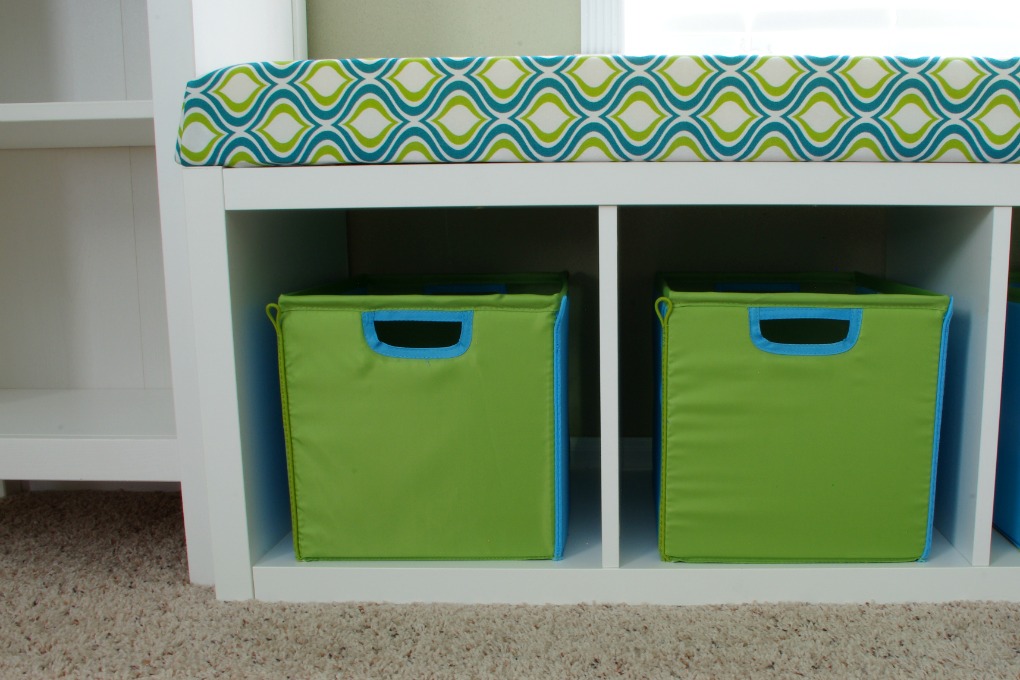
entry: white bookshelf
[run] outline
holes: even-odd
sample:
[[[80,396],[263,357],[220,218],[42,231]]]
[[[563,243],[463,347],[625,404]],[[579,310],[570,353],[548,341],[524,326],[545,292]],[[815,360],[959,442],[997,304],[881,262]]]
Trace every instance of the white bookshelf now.
[[[1020,167],[958,164],[664,163],[568,163],[329,167],[250,169],[195,168],[184,171],[201,403],[210,405],[202,424],[211,484],[218,492],[209,502],[216,546],[216,595],[224,599],[506,602],[657,602],[674,604],[765,600],[850,601],[938,601],[981,598],[1020,600],[1020,559],[992,530],[991,521],[1011,215],[1020,202]],[[597,268],[580,274],[598,281],[597,337],[588,340],[599,353],[598,397],[602,438],[597,472],[574,485],[589,502],[574,510],[566,558],[563,562],[419,563],[296,562],[290,544],[290,522],[279,415],[275,337],[261,309],[279,294],[343,274],[355,265],[346,249],[345,225],[363,209],[402,208],[412,222],[418,208],[475,209],[517,207],[535,211],[558,206],[590,207]],[[635,302],[622,294],[621,259],[650,228],[661,244],[640,273],[650,281],[654,270],[702,266],[773,269],[795,261],[807,269],[849,265],[955,296],[950,340],[933,553],[926,563],[882,565],[689,565],[661,563],[657,555],[650,471],[621,472],[620,404],[634,398],[618,378],[635,367],[622,349],[620,316]],[[738,222],[757,212],[768,219],[768,238]],[[556,238],[554,225],[545,237],[532,235],[535,253]],[[838,224],[825,222],[836,209],[842,216]],[[740,244],[754,233],[761,242]]]
[[[0,202],[5,216],[0,224],[0,289],[18,321],[4,323],[0,338],[5,360],[0,367],[0,478],[27,480],[76,479],[178,481],[168,345],[153,147],[153,122],[144,1],[92,0],[88,3],[60,2],[49,8],[27,2],[11,9],[2,29],[5,70],[0,107]],[[105,455],[98,443],[105,440],[121,450],[118,455]]]
[[[210,541],[204,503],[204,468],[184,463],[173,385],[186,375],[187,364],[170,357],[191,340],[185,336],[189,310],[176,309],[173,320],[168,319],[167,286],[177,274],[165,271],[156,157],[163,141],[155,135],[154,90],[161,101],[169,88],[178,101],[183,91],[176,82],[152,81],[147,0],[55,0],[43,3],[14,3],[5,9],[0,28],[0,55],[5,65],[0,80],[0,284],[7,315],[0,332],[0,480],[24,482],[21,487],[51,488],[54,482],[95,482],[101,488],[136,482],[181,483],[192,579],[203,584],[213,582]],[[156,61],[169,59],[173,49],[165,48]]]

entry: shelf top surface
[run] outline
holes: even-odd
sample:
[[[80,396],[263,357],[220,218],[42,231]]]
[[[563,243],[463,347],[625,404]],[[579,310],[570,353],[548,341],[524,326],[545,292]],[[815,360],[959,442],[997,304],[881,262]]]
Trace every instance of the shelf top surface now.
[[[153,106],[151,100],[121,100],[117,101],[35,102],[0,103],[0,123],[29,122],[64,122],[129,120],[134,119],[151,120],[153,116]]]
[[[43,390],[0,389],[0,438],[175,438],[176,432],[172,390],[133,389]]]
[[[4,103],[0,104],[0,149],[18,149],[149,146],[154,143],[153,106],[150,100],[115,101]]]
[[[211,174],[221,176],[226,210],[259,210],[320,208],[530,206],[669,205],[751,205],[1020,206],[1020,165],[991,164],[829,163],[634,163],[541,163],[335,166],[271,168],[186,168],[185,176],[196,181]]]

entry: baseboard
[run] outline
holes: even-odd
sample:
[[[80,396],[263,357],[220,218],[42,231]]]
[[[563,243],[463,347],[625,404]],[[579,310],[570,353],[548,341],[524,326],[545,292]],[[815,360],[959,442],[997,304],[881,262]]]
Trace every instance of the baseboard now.
[[[27,491],[58,491],[81,490],[96,490],[107,491],[120,490],[136,492],[165,492],[180,493],[180,483],[176,482],[107,482],[85,481],[31,481],[22,483]]]

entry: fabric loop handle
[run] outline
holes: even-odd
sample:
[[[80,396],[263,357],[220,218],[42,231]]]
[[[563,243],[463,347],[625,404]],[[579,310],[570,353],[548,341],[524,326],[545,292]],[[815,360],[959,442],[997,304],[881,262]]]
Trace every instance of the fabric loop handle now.
[[[466,353],[471,344],[473,332],[473,311],[401,310],[378,310],[362,312],[362,326],[365,339],[370,349],[380,355],[396,358],[426,360],[455,358]],[[381,322],[456,323],[460,325],[460,334],[457,342],[449,346],[431,347],[405,347],[389,344],[380,339],[376,327],[376,321]]]
[[[864,310],[860,308],[767,307],[750,307],[749,311],[750,333],[751,340],[758,349],[773,354],[792,356],[829,356],[847,352],[855,346],[860,335]],[[761,325],[762,321],[789,320],[814,320],[814,319],[843,321],[848,323],[846,336],[837,341],[826,343],[789,343],[770,340],[763,335]]]
[[[673,310],[673,305],[670,299],[666,297],[659,297],[655,302],[655,313],[664,329]]]
[[[265,310],[268,317],[275,329],[278,336],[279,336],[281,330],[279,325],[280,307],[278,303],[271,303],[267,305]]]

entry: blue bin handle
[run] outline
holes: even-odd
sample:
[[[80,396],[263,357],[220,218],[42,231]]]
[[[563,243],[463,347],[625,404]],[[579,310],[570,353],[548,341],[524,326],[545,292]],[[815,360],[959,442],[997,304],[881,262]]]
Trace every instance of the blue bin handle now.
[[[471,343],[473,331],[473,311],[399,310],[378,310],[362,312],[362,323],[365,339],[369,347],[380,355],[397,358],[426,360],[454,358],[463,355],[468,349]],[[400,347],[383,342],[378,336],[375,325],[376,321],[393,322],[460,323],[460,337],[454,345],[438,347]]]
[[[750,331],[751,340],[757,348],[769,353],[792,356],[826,356],[844,353],[853,348],[858,341],[861,329],[863,313],[862,308],[768,307],[750,307],[749,311]],[[775,342],[764,338],[761,329],[761,322],[772,320],[798,320],[800,319],[820,319],[845,321],[849,323],[847,334],[843,339],[830,343],[804,344]]]

